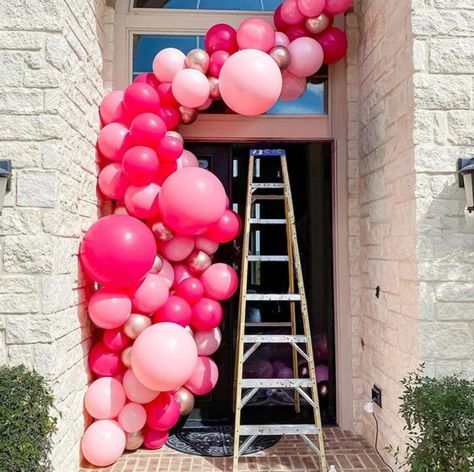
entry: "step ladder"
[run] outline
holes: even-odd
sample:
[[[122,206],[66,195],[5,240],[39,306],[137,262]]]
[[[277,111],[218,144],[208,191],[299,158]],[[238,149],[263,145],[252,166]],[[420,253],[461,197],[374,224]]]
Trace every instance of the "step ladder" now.
[[[317,384],[310,329],[309,319],[297,238],[294,212],[285,150],[254,149],[250,151],[242,253],[241,279],[236,362],[235,371],[235,421],[233,463],[233,471],[238,472],[238,464],[239,458],[259,435],[298,435],[319,455],[321,472],[328,472],[326,460],[319,405]],[[300,395],[313,408],[314,424],[278,424],[278,417],[273,425],[241,425],[242,410],[259,389],[278,388],[293,389],[295,412],[300,413]],[[243,378],[243,367],[246,360],[262,345],[267,343],[288,344],[292,347],[293,359],[293,379],[251,379]],[[289,285],[287,294],[266,294],[248,293],[248,263],[258,262],[286,262],[288,266]],[[287,255],[249,255],[251,233],[254,225],[286,225]],[[288,302],[290,306],[290,322],[258,323],[250,323],[246,321],[247,305],[248,301],[271,302]],[[280,158],[283,183],[254,183],[255,158]],[[251,216],[254,202],[283,200],[285,212],[284,219],[266,219]],[[246,334],[246,328],[277,328],[291,328],[291,334]],[[308,362],[309,378],[298,378],[298,353]],[[296,304],[299,304],[302,317],[303,334],[297,334],[296,311]],[[311,439],[307,435],[317,435],[317,444]],[[240,446],[240,436],[247,437]],[[268,194],[269,189],[273,194]]]

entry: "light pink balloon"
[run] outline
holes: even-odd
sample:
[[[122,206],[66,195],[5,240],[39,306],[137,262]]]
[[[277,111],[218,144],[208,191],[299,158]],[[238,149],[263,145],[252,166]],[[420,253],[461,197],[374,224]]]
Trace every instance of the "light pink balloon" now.
[[[222,98],[228,107],[237,113],[248,116],[255,116],[265,113],[275,104],[281,94],[282,80],[280,69],[274,60],[267,54],[261,51],[253,49],[246,49],[233,54],[224,64],[220,73],[219,81]]]
[[[140,383],[131,369],[128,369],[124,375],[123,380],[123,387],[126,395],[129,400],[133,402],[141,404],[145,404],[150,402],[154,400],[159,395],[159,391],[152,390],[146,387]]]
[[[177,163],[178,165],[178,169],[181,169],[187,167],[199,167],[199,162],[196,156],[191,152],[185,149],[184,148],[182,155],[178,159]]]
[[[111,419],[116,417],[122,409],[124,407],[126,399],[124,390],[121,383],[117,380],[111,377],[103,377],[96,380],[89,386],[85,396],[85,407],[89,414],[96,419]]]
[[[222,339],[222,335],[220,329],[217,327],[207,331],[198,331],[194,334],[194,338],[198,351],[198,356],[209,356],[213,354],[217,351],[220,346]]]
[[[170,261],[175,262],[182,261],[190,255],[194,248],[194,238],[187,236],[180,236],[178,235],[168,241],[165,241],[161,246],[161,252],[164,257]]]
[[[283,78],[283,82],[282,91],[280,96],[280,100],[289,101],[294,100],[298,98],[306,91],[307,83],[306,78],[302,77],[298,77],[294,75],[287,71],[284,71],[282,76]]]
[[[322,13],[324,9],[326,4],[326,0],[297,0],[297,6],[300,12],[307,17],[317,17]]]
[[[123,104],[123,100],[124,92],[120,90],[114,90],[107,94],[103,99],[99,108],[100,117],[104,126],[112,122],[119,122],[123,117],[124,111]]]
[[[102,169],[99,174],[98,180],[98,184],[101,191],[105,196],[113,200],[120,200],[124,198],[125,192],[130,182],[123,172],[119,163],[113,162]]]
[[[93,293],[89,300],[88,307],[88,313],[94,324],[100,328],[107,329],[112,329],[117,328],[124,324],[130,316],[131,312],[132,304],[130,297],[124,291],[102,288]]]
[[[203,285],[205,292],[205,296],[219,301],[228,299],[234,294],[238,286],[238,276],[235,270],[227,264],[221,263],[217,263],[212,265],[202,274],[200,279]]]
[[[200,356],[197,361],[194,371],[189,379],[185,384],[186,388],[196,395],[206,395],[214,388],[217,383],[219,376],[218,368],[214,361],[208,357]]]
[[[130,433],[134,433],[139,431],[145,426],[146,422],[146,411],[144,407],[140,404],[134,403],[129,403],[123,407],[118,416],[118,421],[120,425],[124,431]]]
[[[274,46],[282,46],[287,47],[290,43],[290,41],[288,37],[285,33],[278,31],[276,31],[275,34]]]
[[[158,196],[160,192],[160,186],[152,181],[151,183],[144,185],[130,185],[126,190],[124,199],[126,207],[130,215],[142,219],[153,218],[159,214]]]
[[[182,327],[173,323],[163,322],[152,326],[139,335],[133,344],[131,358],[132,369],[140,382],[148,388],[160,391],[172,391],[183,385],[189,378],[193,372],[197,361],[197,349],[193,337]]]
[[[121,160],[125,152],[130,146],[129,128],[119,123],[110,123],[102,128],[99,134],[97,144],[99,149],[103,156],[110,160],[117,161]]]
[[[153,72],[160,82],[172,82],[177,73],[185,68],[185,63],[186,57],[184,53],[175,48],[165,48],[156,55],[153,61]]]
[[[165,259],[163,259],[163,265],[162,269],[158,272],[158,275],[163,278],[168,288],[171,288],[174,282],[175,276],[175,272],[173,266]]]
[[[288,49],[291,55],[291,61],[287,71],[299,77],[308,77],[316,73],[323,64],[324,54],[322,47],[320,45],[315,39],[307,37],[302,37],[296,39],[289,44]]]
[[[169,289],[167,284],[163,278],[156,274],[147,274],[145,278],[132,295],[132,301],[133,307],[143,313],[149,314],[155,312],[165,304],[169,295]]]
[[[107,419],[97,421],[91,424],[85,432],[82,439],[81,448],[86,460],[95,466],[102,467],[109,466],[118,460],[125,450],[126,438],[125,433],[117,422],[112,420]]]
[[[195,69],[183,69],[176,74],[172,83],[172,91],[175,98],[182,105],[191,108],[197,108],[204,104],[209,99],[210,87],[209,82],[205,74]]]
[[[305,17],[301,11],[299,11],[297,4],[297,0],[285,0],[282,4],[280,14],[283,21],[289,25],[297,25],[301,23],[305,20]]]
[[[262,18],[254,17],[243,21],[240,25],[237,34],[237,41],[240,49],[257,49],[266,52],[268,52],[273,46],[275,38],[275,32],[273,26]]]
[[[201,251],[203,251],[209,255],[213,254],[217,251],[219,247],[219,243],[212,241],[211,240],[201,236],[199,236],[195,238],[195,248]]]

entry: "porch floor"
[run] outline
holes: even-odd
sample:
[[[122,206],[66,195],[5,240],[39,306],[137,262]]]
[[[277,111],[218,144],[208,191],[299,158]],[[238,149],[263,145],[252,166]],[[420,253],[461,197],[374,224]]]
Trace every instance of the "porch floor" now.
[[[115,464],[108,468],[96,468],[89,466],[82,467],[79,472],[142,472],[231,472],[232,458],[213,458],[192,456],[177,452],[167,447],[157,451],[141,450],[126,454]],[[251,456],[246,456],[240,459],[239,472],[262,471],[276,472],[281,471],[301,472],[306,471],[320,471],[319,465],[314,453],[300,438],[290,436],[282,439],[273,447]],[[379,472],[388,470],[366,440],[343,431],[336,427],[326,427],[324,431],[326,442],[328,464],[336,467],[337,472]]]

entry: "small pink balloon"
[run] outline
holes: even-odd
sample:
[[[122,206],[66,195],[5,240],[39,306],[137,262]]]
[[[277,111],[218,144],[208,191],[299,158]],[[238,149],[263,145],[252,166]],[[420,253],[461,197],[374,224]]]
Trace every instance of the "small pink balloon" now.
[[[185,63],[186,57],[184,53],[175,48],[165,48],[156,55],[153,61],[153,72],[159,81],[164,82],[172,82],[177,73],[185,68]]]
[[[158,196],[160,192],[160,186],[153,182],[143,185],[130,185],[125,192],[125,199],[124,199],[127,210],[129,214],[137,218],[144,219],[155,217],[159,214],[159,209]]]
[[[281,17],[284,22],[289,25],[297,25],[301,23],[306,19],[302,12],[298,9],[297,0],[285,0],[281,6]]]
[[[219,221],[210,227],[203,235],[207,238],[218,243],[227,243],[237,238],[241,231],[242,223],[239,215],[235,212],[231,210],[225,210]]]
[[[113,351],[120,352],[126,348],[131,345],[132,341],[129,337],[125,335],[122,328],[117,328],[115,329],[106,329],[103,334],[102,342],[109,350]]]
[[[153,313],[162,307],[167,301],[169,294],[169,289],[164,279],[158,275],[154,274],[147,274],[145,278],[134,292],[132,296],[132,301],[133,307],[143,313]]]
[[[192,315],[191,312],[191,307],[187,301],[179,296],[173,295],[168,300],[162,308],[154,315],[153,320],[154,323],[167,322],[175,323],[184,327],[188,326],[190,324]]]
[[[297,0],[297,5],[298,9],[301,13],[307,17],[314,17],[318,16],[322,13],[324,9],[326,4],[326,0]]]
[[[172,92],[178,102],[182,105],[191,108],[196,108],[204,104],[209,99],[210,87],[209,82],[205,74],[195,69],[184,69],[176,74],[172,83]]]
[[[95,419],[112,419],[116,417],[125,405],[126,397],[121,382],[111,377],[104,377],[96,380],[89,386],[85,395],[85,407],[88,413]]]
[[[288,37],[285,33],[278,31],[276,31],[275,34],[274,46],[282,46],[287,47],[290,43],[290,41]]]
[[[154,178],[159,169],[159,162],[158,157],[154,149],[144,146],[137,146],[129,149],[124,155],[122,162],[122,169],[124,174],[135,184],[145,184],[151,182]]]
[[[145,426],[146,422],[146,411],[144,407],[140,404],[134,403],[127,403],[121,410],[118,416],[118,421],[123,430],[128,433],[134,433],[139,431]]]
[[[211,392],[217,383],[219,376],[218,368],[214,361],[208,357],[200,356],[198,359],[196,366],[189,380],[185,383],[185,387],[195,395],[205,395]]]
[[[352,5],[352,0],[326,0],[324,10],[327,13],[333,15],[337,15],[345,13]]]
[[[124,452],[126,441],[126,435],[118,423],[112,420],[101,420],[93,423],[86,430],[82,439],[81,446],[82,453],[87,461],[93,465],[99,467],[106,467],[116,462]]]
[[[240,49],[258,49],[267,53],[273,46],[275,38],[275,32],[271,24],[261,18],[255,17],[243,21],[240,25],[237,34],[237,41]]]
[[[172,265],[165,259],[163,259],[163,264],[162,268],[158,273],[158,274],[164,281],[166,285],[169,289],[171,288],[174,282],[175,276],[175,270],[174,270]]]
[[[98,180],[98,184],[101,191],[105,196],[113,200],[123,200],[125,192],[130,182],[127,177],[122,171],[121,165],[117,162],[113,162],[102,169],[99,174]]]
[[[194,238],[186,236],[180,236],[178,235],[173,238],[165,242],[161,246],[161,252],[164,257],[170,261],[175,262],[183,261],[185,259],[191,254],[194,248]]]
[[[215,353],[219,349],[222,339],[222,335],[220,329],[217,327],[211,330],[207,331],[198,331],[194,334],[194,338],[198,351],[198,356],[209,356]]]
[[[152,450],[157,450],[163,447],[166,443],[168,441],[169,435],[168,431],[157,431],[146,427],[145,432],[143,445],[144,443],[145,448]]]
[[[207,238],[208,237],[199,236],[195,238],[195,248],[198,250],[203,251],[208,254],[211,255],[218,251],[219,245],[219,243]]]
[[[107,329],[111,329],[118,328],[124,324],[130,316],[132,306],[130,297],[124,291],[102,288],[93,293],[89,300],[88,307],[88,313],[94,324],[100,328]]]
[[[191,323],[194,328],[199,331],[207,331],[219,326],[223,318],[223,310],[220,303],[211,299],[203,297],[192,307],[192,319]]]
[[[178,159],[178,168],[193,167],[199,167],[199,162],[196,156],[191,152],[185,149],[184,149],[182,154],[181,155]]]
[[[178,264],[174,266],[174,275],[175,273],[174,285],[176,286],[184,280],[193,276],[191,272],[188,267],[184,264]]]
[[[173,395],[167,392],[162,392],[156,399],[146,405],[147,425],[152,429],[160,431],[166,431],[172,428],[179,421],[179,405]]]
[[[123,101],[126,108],[131,114],[136,115],[147,112],[156,113],[160,106],[160,99],[157,90],[152,86],[145,83],[133,83],[125,89],[124,94]]]
[[[123,122],[127,120],[123,104],[123,100],[124,92],[119,90],[114,90],[107,94],[103,99],[99,108],[99,112],[102,123],[104,126],[110,123],[115,122]]]
[[[293,40],[288,47],[291,55],[291,61],[288,70],[290,73],[299,77],[308,77],[316,73],[323,64],[324,54],[323,50],[318,41],[308,37],[304,37]]]
[[[191,305],[193,305],[199,301],[203,297],[204,291],[202,284],[198,278],[193,277],[189,277],[181,281],[176,287],[176,294],[181,297],[185,300]]]
[[[98,377],[113,377],[120,374],[124,371],[124,367],[121,361],[120,353],[111,351],[105,347],[103,343],[99,342],[92,347],[89,353],[88,360],[89,367]]]
[[[157,146],[166,133],[167,129],[165,124],[158,114],[150,113],[142,113],[135,118],[131,123],[130,128],[130,140],[137,146],[146,146],[153,147]]]
[[[231,297],[236,291],[238,287],[238,276],[235,270],[227,264],[221,263],[217,263],[212,265],[201,275],[200,279],[203,285],[205,293],[205,296],[217,300],[225,300]]]
[[[281,95],[279,100],[290,101],[294,100],[298,98],[306,91],[307,83],[306,78],[302,77],[298,77],[294,75],[287,71],[284,71],[282,75],[283,79],[283,83]]]
[[[97,143],[99,150],[105,158],[115,161],[120,161],[122,158],[125,152],[130,146],[130,138],[129,129],[121,123],[110,123],[103,127],[99,134]]]
[[[211,55],[209,69],[209,74],[214,77],[218,78],[221,70],[225,62],[231,55],[226,51],[221,50],[217,50]]]
[[[141,404],[145,404],[150,402],[154,400],[159,394],[159,392],[154,390],[149,389],[140,383],[131,369],[128,369],[125,373],[123,379],[123,385],[125,393],[128,399],[132,402]]]
[[[344,58],[347,52],[348,44],[346,33],[338,28],[334,27],[330,27],[321,34],[317,36],[317,40],[322,48],[324,55],[324,64],[333,64]]]

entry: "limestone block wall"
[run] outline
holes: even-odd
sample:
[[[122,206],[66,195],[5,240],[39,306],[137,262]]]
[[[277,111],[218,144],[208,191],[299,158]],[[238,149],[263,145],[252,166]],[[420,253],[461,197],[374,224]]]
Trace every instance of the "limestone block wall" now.
[[[6,198],[4,211],[0,218],[0,363],[12,365],[22,363],[34,368],[47,377],[53,389],[59,421],[53,460],[56,472],[76,472],[79,460],[79,441],[84,428],[83,396],[88,380],[86,361],[90,333],[84,311],[84,283],[79,273],[77,255],[81,235],[97,218],[95,143],[99,124],[97,108],[105,90],[102,75],[105,38],[104,23],[107,14],[105,0],[31,0],[27,2],[7,0],[0,0],[0,159],[12,159],[14,172],[12,190]]]

